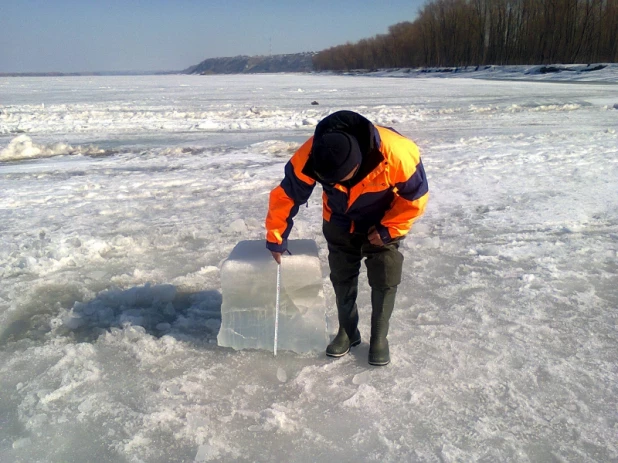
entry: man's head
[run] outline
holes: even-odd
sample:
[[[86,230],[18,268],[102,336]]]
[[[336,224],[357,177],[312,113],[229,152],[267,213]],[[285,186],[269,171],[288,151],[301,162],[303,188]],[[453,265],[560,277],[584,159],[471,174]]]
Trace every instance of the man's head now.
[[[356,138],[342,131],[334,131],[323,134],[313,141],[312,156],[314,169],[319,178],[328,183],[336,183],[346,179],[356,170],[362,161],[362,156],[360,148]]]

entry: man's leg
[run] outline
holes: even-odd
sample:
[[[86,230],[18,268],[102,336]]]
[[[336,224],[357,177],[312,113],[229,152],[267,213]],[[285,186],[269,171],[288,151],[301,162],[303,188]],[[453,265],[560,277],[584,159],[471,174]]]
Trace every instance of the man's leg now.
[[[402,272],[403,256],[398,249],[401,241],[396,241],[380,247],[365,243],[362,249],[362,253],[366,258],[366,263],[369,284],[371,288],[372,315],[371,322],[371,334],[369,356],[369,363],[373,365],[387,365],[390,361],[389,347],[387,338],[389,327],[389,322],[394,307],[397,287],[401,281]]]
[[[350,348],[361,343],[360,333],[358,329],[358,314],[356,301],[358,290],[358,278],[360,270],[361,254],[361,243],[357,237],[342,228],[324,221],[323,226],[323,232],[328,244],[329,256],[330,277],[335,293],[338,313],[339,329],[336,336],[326,349],[326,355],[334,357],[340,357],[348,353]]]

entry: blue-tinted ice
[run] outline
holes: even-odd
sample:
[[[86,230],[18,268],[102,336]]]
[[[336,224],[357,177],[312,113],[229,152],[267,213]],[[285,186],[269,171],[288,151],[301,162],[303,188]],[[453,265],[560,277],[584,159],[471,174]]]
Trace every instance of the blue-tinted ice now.
[[[223,265],[221,271],[223,301],[221,310],[222,320],[218,338],[218,345],[236,349],[253,348],[272,350],[274,345],[274,336],[277,266],[263,240],[239,242]],[[326,323],[321,270],[316,242],[312,240],[290,240],[288,246],[292,255],[285,255],[282,260],[280,305],[278,339],[278,349],[294,351],[300,353],[325,349],[327,342]]]

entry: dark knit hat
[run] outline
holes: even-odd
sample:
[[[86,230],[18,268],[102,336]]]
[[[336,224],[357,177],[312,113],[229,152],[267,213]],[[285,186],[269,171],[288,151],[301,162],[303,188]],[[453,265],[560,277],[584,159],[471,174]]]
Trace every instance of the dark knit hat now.
[[[328,183],[335,183],[344,178],[354,170],[362,161],[362,155],[356,138],[342,131],[333,131],[322,135],[318,138],[314,140],[311,154],[313,163],[314,170],[320,179]]]

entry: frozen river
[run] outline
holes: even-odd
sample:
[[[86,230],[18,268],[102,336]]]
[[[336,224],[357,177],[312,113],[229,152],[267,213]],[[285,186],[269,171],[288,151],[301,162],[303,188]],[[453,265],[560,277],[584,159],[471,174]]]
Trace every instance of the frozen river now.
[[[0,462],[167,462],[216,461],[263,462],[365,461],[388,462],[604,462],[618,461],[618,114],[618,85],[440,79],[407,79],[304,75],[0,78]],[[322,351],[304,355],[234,350],[217,347],[221,300],[220,265],[239,240],[261,239],[269,192],[281,180],[285,162],[323,116],[340,109],[356,110],[376,123],[393,127],[419,144],[432,192],[427,212],[404,243],[404,275],[389,333],[392,363],[386,368],[369,368],[366,342],[340,361],[327,358]],[[318,190],[297,217],[292,239],[313,239],[319,244],[330,335],[336,330],[336,313],[321,229],[321,198]],[[370,312],[369,289],[363,272],[359,300],[362,334],[368,340]]]

